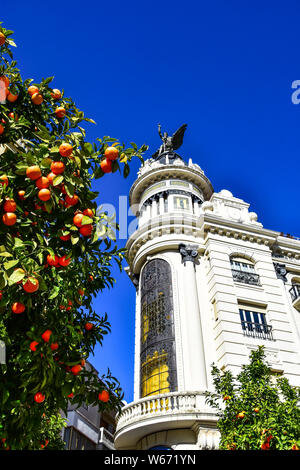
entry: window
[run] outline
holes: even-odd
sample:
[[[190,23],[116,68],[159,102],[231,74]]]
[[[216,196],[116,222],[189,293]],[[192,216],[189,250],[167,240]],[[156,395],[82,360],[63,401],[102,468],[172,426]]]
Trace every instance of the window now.
[[[239,305],[239,312],[243,333],[247,336],[264,339],[272,340],[272,327],[266,323],[266,309],[258,306]]]
[[[97,449],[95,443],[82,434],[73,427],[68,427],[66,428],[65,429],[64,436],[64,440],[66,444],[65,448],[68,450],[93,450]]]
[[[252,285],[260,285],[259,277],[255,270],[254,263],[246,259],[238,257],[231,257],[230,260],[232,275],[235,282],[239,282]]]
[[[292,286],[289,290],[292,300],[293,303],[298,303],[300,299],[300,279],[296,278],[292,279]]]
[[[186,197],[175,196],[174,199],[174,209],[176,209],[189,210],[190,208],[189,201],[190,200]]]
[[[173,298],[171,270],[170,266],[165,260],[159,259],[153,259],[147,263],[142,273],[141,280],[141,354],[140,359],[141,365],[141,369],[140,373],[141,379],[140,393],[142,397],[175,391],[177,386],[176,356],[173,311]]]

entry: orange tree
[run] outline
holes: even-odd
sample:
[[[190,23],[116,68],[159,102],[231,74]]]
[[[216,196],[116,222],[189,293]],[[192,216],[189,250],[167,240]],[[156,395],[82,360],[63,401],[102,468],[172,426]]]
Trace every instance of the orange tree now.
[[[114,233],[117,228],[104,213],[98,212],[95,200],[98,194],[91,189],[92,180],[120,170],[126,178],[129,172],[129,163],[134,155],[143,160],[142,153],[148,148],[144,144],[139,150],[133,142],[130,148],[107,136],[92,143],[86,141],[86,133],[81,123],[91,122],[63,92],[50,86],[53,76],[38,83],[22,79],[11,51],[13,45],[12,31],[0,27],[1,62],[0,67],[0,263],[0,338],[6,347],[6,363],[1,365],[0,390],[0,437],[3,447],[13,449],[41,449],[41,434],[48,444],[49,438],[42,417],[48,422],[61,410],[65,410],[69,399],[78,406],[83,402],[116,409],[121,405],[122,393],[118,381],[108,372],[99,379],[94,372],[84,367],[85,361],[110,330],[107,314],[98,315],[92,308],[92,299],[103,289],[114,284],[111,272],[112,263],[116,261],[121,266],[124,253],[116,247]]]
[[[249,364],[243,366],[241,372],[235,379],[230,371],[223,373],[213,364],[212,371],[215,393],[207,392],[207,402],[218,410],[219,419],[218,426],[221,436],[220,449],[225,450],[300,450],[300,411],[299,407],[300,389],[291,386],[286,378],[278,377],[276,382],[265,360],[264,348],[260,346],[257,350],[252,351]]]

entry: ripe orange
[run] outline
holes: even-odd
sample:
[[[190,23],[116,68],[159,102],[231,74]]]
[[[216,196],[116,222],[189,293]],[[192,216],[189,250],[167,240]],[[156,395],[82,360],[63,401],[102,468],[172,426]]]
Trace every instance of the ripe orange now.
[[[8,226],[11,226],[15,224],[17,220],[16,214],[13,212],[5,212],[7,213],[3,214],[2,219],[3,223]]]
[[[85,295],[84,294],[84,290],[80,288],[79,290],[78,288],[78,294],[81,296]]]
[[[92,324],[94,323],[87,322],[85,325],[85,330],[88,331],[92,330],[94,325]]]
[[[81,370],[82,370],[82,366],[80,364],[76,364],[78,365],[73,365],[75,366],[71,367],[71,371],[73,375],[78,375]]]
[[[10,81],[8,77],[3,75],[4,76],[0,76],[0,80],[4,82],[6,88],[8,88],[10,83]]]
[[[94,213],[92,209],[88,208],[84,210],[83,213],[85,215],[91,218],[95,217],[94,216]]]
[[[50,185],[53,185],[53,180],[57,175],[55,173],[51,172],[47,175],[47,178],[49,182]]]
[[[10,119],[14,119],[12,120],[18,121],[18,119],[19,119],[17,115],[15,116],[13,112],[10,112],[8,115]]]
[[[29,346],[31,351],[36,351],[36,347],[39,343],[37,341],[33,341],[29,344],[31,345]]]
[[[109,160],[105,159],[103,160],[102,160],[100,164],[101,168],[104,173],[110,173],[112,170],[112,160]]]
[[[52,333],[53,332],[49,329],[47,329],[47,331],[46,329],[42,335],[41,334],[42,339],[46,342],[49,342],[50,337]]]
[[[26,169],[26,173],[27,177],[28,177],[32,180],[36,180],[41,177],[41,170],[39,166],[35,165],[31,166]]]
[[[0,34],[0,46],[1,46],[5,43],[6,39],[6,37],[1,31]]]
[[[2,135],[3,134],[5,129],[4,128],[0,123],[0,135]]]
[[[109,401],[109,394],[107,390],[103,390],[103,391],[99,393],[98,398],[100,401],[105,402]]]
[[[56,255],[55,254],[53,258],[53,256],[49,254],[48,256],[47,254],[47,263],[51,266],[55,266],[55,267],[59,265],[59,257]]]
[[[68,266],[71,262],[71,258],[67,258],[66,255],[63,255],[63,256],[59,258],[59,265],[63,266],[64,267]]]
[[[38,279],[34,278],[35,277],[31,277],[27,279],[27,280],[23,285],[23,289],[28,293],[32,293],[36,292],[39,288],[39,283]]]
[[[39,92],[39,91],[38,87],[37,87],[33,85],[31,86],[29,86],[27,90],[28,94],[31,96],[32,96],[37,93]]]
[[[58,349],[59,346],[58,343],[52,343],[50,346],[51,350],[53,350],[53,351]]]
[[[24,200],[25,196],[25,190],[20,190],[19,192],[18,190],[18,195],[19,199]]]
[[[67,143],[64,143],[60,145],[59,150],[60,155],[64,157],[68,157],[71,156],[73,149],[72,145],[71,145]]]
[[[59,238],[63,241],[67,241],[71,238],[71,234],[66,234],[68,235],[61,235]]]
[[[91,235],[93,230],[93,225],[91,224],[87,224],[82,226],[81,226],[79,230],[81,235],[86,236],[87,236],[87,237]]]
[[[18,98],[18,94],[16,94],[16,95],[9,92],[7,96],[7,100],[10,102],[15,102]]]
[[[34,400],[38,403],[42,403],[45,399],[45,394],[44,396],[41,392],[37,392],[34,396]]]
[[[43,202],[48,201],[51,197],[51,193],[49,189],[43,188],[44,189],[40,189],[39,193],[38,191],[38,196],[40,200],[45,201]]]
[[[55,113],[57,118],[62,118],[66,115],[66,111],[64,107],[58,107],[57,109],[56,107]]]
[[[56,162],[52,162],[51,167],[50,167],[52,172],[56,175],[63,173],[65,169],[65,166],[63,162],[59,161],[54,161]]]
[[[238,413],[237,417],[241,419],[243,419],[245,415],[245,412],[241,412],[239,413]]]
[[[53,89],[51,93],[52,98],[56,100],[60,99],[61,98],[61,94],[60,90],[56,89]]]
[[[0,178],[0,184],[4,185],[8,185],[9,184],[8,177],[6,175],[2,175]]]
[[[117,148],[112,146],[111,147],[107,147],[104,153],[107,160],[116,160],[118,158],[119,154],[119,152]]]
[[[16,202],[12,199],[7,198],[5,202],[3,207],[5,212],[15,212],[16,210]]]
[[[20,314],[24,312],[25,310],[25,305],[23,303],[19,302],[16,302],[12,304],[12,309],[13,313],[18,314]]]
[[[72,196],[68,196],[68,194],[65,198],[65,202],[70,205],[73,206],[77,204],[79,200],[78,196],[75,194]]]
[[[74,216],[73,221],[74,225],[78,227],[80,227],[82,222],[82,220],[84,216],[82,213],[78,213]]]
[[[44,100],[43,96],[39,93],[34,93],[31,97],[32,102],[36,105],[40,105]]]
[[[36,180],[36,186],[40,189],[48,188],[50,184],[49,178],[42,176]]]

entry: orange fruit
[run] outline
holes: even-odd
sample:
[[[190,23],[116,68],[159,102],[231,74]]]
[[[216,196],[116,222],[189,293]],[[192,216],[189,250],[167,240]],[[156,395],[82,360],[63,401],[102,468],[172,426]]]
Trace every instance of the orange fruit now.
[[[63,255],[63,256],[59,258],[59,265],[63,266],[64,267],[68,266],[71,262],[71,257],[67,258],[66,255]]]
[[[60,155],[64,157],[68,157],[71,156],[73,149],[72,145],[71,145],[67,143],[64,143],[59,146],[59,151]]]
[[[5,129],[4,128],[0,123],[0,135],[2,135],[3,134]]]
[[[109,394],[107,390],[103,390],[103,391],[99,393],[98,398],[100,401],[105,402],[109,401]]]
[[[3,207],[5,212],[15,212],[16,210],[16,202],[12,199],[7,198],[5,202]]]
[[[93,225],[91,224],[87,224],[82,226],[81,226],[79,230],[81,235],[86,236],[87,236],[87,237],[91,235],[93,230]]]
[[[111,160],[106,159],[102,160],[100,164],[101,168],[104,173],[110,173],[112,170],[112,160]]]
[[[111,147],[107,147],[104,153],[105,156],[107,160],[116,160],[118,158],[119,154],[119,152],[117,148],[112,146]]]
[[[14,304],[13,302],[12,309],[13,313],[18,314],[23,313],[25,310],[25,305],[23,303],[19,302],[15,302]]]
[[[9,184],[8,177],[6,175],[2,175],[0,178],[0,184],[4,185],[8,185]]]
[[[53,332],[49,329],[47,329],[47,331],[46,329],[42,335],[41,334],[42,339],[46,342],[49,342],[50,337],[52,333]]]
[[[71,238],[71,234],[66,234],[68,235],[61,235],[59,238],[63,241],[67,241]]]
[[[57,109],[56,107],[55,113],[57,118],[63,118],[65,116],[66,112],[65,108],[63,107],[58,107]]]
[[[49,189],[45,188],[41,189],[40,190],[38,193],[38,196],[40,200],[44,201],[44,202],[49,200],[51,197],[51,193]]]
[[[58,343],[52,343],[50,346],[51,350],[53,350],[53,351],[58,349],[59,346]]]
[[[3,76],[0,77],[0,80],[4,82],[6,88],[8,88],[10,83],[10,81],[8,77],[3,75]]]
[[[82,213],[79,213],[74,216],[73,221],[74,225],[77,225],[75,226],[80,227],[82,222],[82,220],[84,216]]]
[[[88,322],[85,324],[85,330],[88,331],[92,330],[94,325],[92,324],[94,323]]]
[[[68,196],[68,194],[65,198],[65,202],[70,205],[73,206],[77,204],[79,200],[78,196],[75,194],[72,196]]]
[[[25,194],[25,190],[20,190],[19,192],[18,190],[18,195],[19,199],[24,200]]]
[[[2,219],[3,223],[8,226],[11,226],[15,224],[17,220],[16,214],[13,212],[5,212],[7,213],[3,214]]]
[[[63,162],[59,161],[54,161],[56,162],[52,162],[51,167],[50,167],[52,172],[56,175],[63,173],[65,169],[65,166]]]
[[[27,280],[23,285],[23,289],[28,293],[32,293],[36,292],[39,288],[39,282],[36,278],[32,277],[31,277],[27,279]]]
[[[28,94],[31,96],[32,96],[37,93],[39,92],[39,91],[38,87],[37,87],[33,85],[31,86],[29,86],[27,90]]]
[[[19,119],[17,115],[15,116],[13,112],[10,112],[8,115],[10,119],[14,119],[12,120],[18,121],[18,119]]]
[[[94,213],[92,209],[88,208],[84,210],[83,213],[85,215],[91,218],[95,217],[94,216]]]
[[[6,37],[1,31],[0,34],[0,46],[1,46],[5,43],[6,39]]]
[[[60,90],[56,89],[53,89],[51,93],[52,98],[56,100],[60,99],[61,98],[61,94]]]
[[[31,351],[36,351],[36,347],[39,343],[37,341],[33,341],[29,344],[31,345],[29,346]]]
[[[44,100],[43,96],[39,93],[34,93],[31,97],[32,102],[36,105],[40,105]]]
[[[7,100],[10,102],[15,102],[18,98],[18,94],[15,95],[9,92],[7,96]]]
[[[49,179],[46,177],[42,176],[36,180],[36,186],[40,189],[48,188],[50,184]]]
[[[31,166],[26,169],[26,173],[27,177],[28,177],[32,180],[36,180],[41,177],[41,170],[39,166],[35,165]]]
[[[47,254],[47,261],[48,265],[53,266],[58,266],[59,264],[59,257],[56,255],[55,254],[53,258],[53,256],[49,254],[48,256]]]
[[[52,172],[50,172],[47,176],[47,178],[49,182],[50,185],[53,185],[53,180],[56,176],[56,174]]]
[[[78,365],[73,365],[75,366],[71,367],[71,371],[73,375],[78,375],[81,370],[82,370],[82,366],[80,364],[76,364]]]
[[[37,392],[34,396],[34,400],[38,403],[42,403],[45,399],[45,394],[44,396],[41,392]]]

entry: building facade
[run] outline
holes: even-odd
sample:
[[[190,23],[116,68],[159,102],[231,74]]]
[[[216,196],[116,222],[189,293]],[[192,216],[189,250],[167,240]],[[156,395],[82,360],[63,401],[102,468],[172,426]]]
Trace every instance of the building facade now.
[[[116,412],[110,411],[99,411],[98,406],[83,404],[79,407],[73,405],[70,399],[68,406],[67,415],[65,416],[62,412],[62,416],[66,418],[67,423],[67,427],[62,430],[62,437],[65,442],[65,450],[114,450],[115,419]],[[89,369],[93,369],[97,372],[95,368],[87,361],[85,367]]]
[[[249,210],[249,204],[226,190],[215,193],[211,183],[201,168],[190,159],[188,163],[171,149],[164,152],[157,159],[147,159],[130,191],[130,206],[138,220],[138,225],[127,241],[128,274],[136,288],[135,367],[134,378],[134,401],[124,407],[117,419],[115,449],[153,449],[159,446],[176,450],[185,449],[218,449],[217,415],[205,402],[204,392],[213,390],[211,366],[214,362],[222,370],[231,370],[235,376],[248,361],[251,350],[263,344],[269,367],[277,374],[283,374],[292,385],[300,385],[300,240],[266,228],[259,222],[257,214]]]

